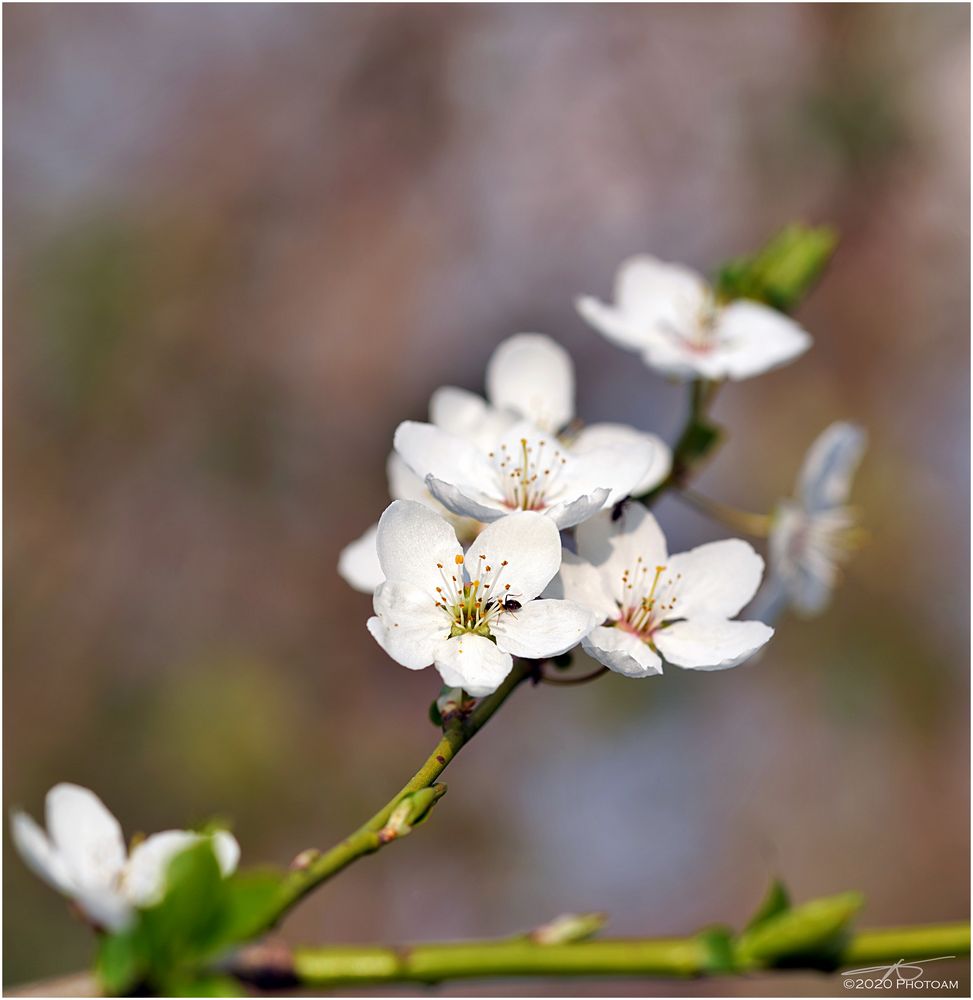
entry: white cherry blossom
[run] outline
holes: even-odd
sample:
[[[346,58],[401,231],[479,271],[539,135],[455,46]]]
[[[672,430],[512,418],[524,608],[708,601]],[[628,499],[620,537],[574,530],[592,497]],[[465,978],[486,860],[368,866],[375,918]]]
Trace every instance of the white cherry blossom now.
[[[485,527],[465,553],[451,525],[429,507],[413,501],[394,501],[383,514],[378,527],[377,550],[385,580],[373,595],[375,615],[367,622],[370,633],[394,660],[411,669],[421,669],[433,663],[447,685],[461,688],[477,698],[489,694],[499,686],[512,668],[512,657],[544,658],[561,654],[576,645],[595,624],[595,614],[572,601],[537,599],[557,572],[561,557],[560,537],[553,521],[535,512],[523,511],[508,515]]]
[[[396,451],[416,474],[423,478],[431,494],[452,512],[488,523],[518,510],[539,512],[551,518],[560,529],[577,525],[598,511],[626,497],[642,481],[655,459],[655,450],[650,442],[641,439],[625,445],[614,443],[577,452],[528,423],[517,424],[487,448],[428,424],[405,422],[398,427],[394,441]]]
[[[659,484],[671,469],[671,452],[667,445],[655,435],[618,423],[594,423],[579,429],[576,425],[574,365],[567,351],[549,336],[535,333],[521,333],[508,338],[497,347],[488,363],[486,376],[487,400],[471,392],[451,387],[440,389],[434,394],[430,410],[431,422],[442,429],[489,447],[519,420],[528,421],[539,430],[554,436],[577,453],[611,445],[650,447],[654,456],[641,481],[634,486],[632,492],[641,495]]]
[[[867,441],[864,429],[851,423],[837,422],[828,427],[813,443],[807,454],[798,478],[794,498],[782,501],[774,512],[769,544],[771,575],[763,599],[777,611],[781,603],[788,603],[800,614],[810,617],[821,613],[827,606],[840,572],[840,565],[848,559],[860,542],[857,512],[847,504],[854,474],[862,458]]]
[[[565,551],[559,575],[548,591],[551,596],[568,598],[590,607],[604,624],[594,628],[581,645],[597,661],[626,676],[641,677],[662,673],[662,660],[688,669],[723,669],[737,665],[766,643],[774,631],[761,622],[732,620],[758,590],[764,562],[747,542],[732,539],[708,543],[684,553],[669,555],[664,537],[653,515],[640,503],[627,502],[617,518],[605,511],[576,529],[578,555]]]
[[[156,904],[163,895],[168,863],[181,851],[200,841],[204,835],[182,830],[170,830],[150,836],[127,852],[120,824],[93,792],[76,784],[62,783],[49,790],[46,799],[46,832],[27,814],[17,809],[11,812],[11,833],[14,844],[29,868],[58,892],[73,900],[93,924],[116,932],[130,925],[136,909]],[[229,832],[221,831],[211,835],[214,852],[225,877],[236,869],[240,851],[237,841]]]
[[[616,276],[614,304],[606,304],[590,296],[581,297],[577,303],[580,314],[609,340],[623,348],[640,353],[648,366],[678,378],[745,379],[792,361],[811,347],[811,337],[798,323],[768,306],[749,300],[719,301],[703,277],[685,266],[666,263],[646,254],[624,260]]]

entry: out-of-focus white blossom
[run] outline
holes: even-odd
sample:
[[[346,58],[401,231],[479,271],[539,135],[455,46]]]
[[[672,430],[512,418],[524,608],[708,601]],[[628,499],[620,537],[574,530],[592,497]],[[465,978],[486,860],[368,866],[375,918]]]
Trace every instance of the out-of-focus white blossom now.
[[[182,830],[171,830],[151,835],[127,852],[120,824],[93,792],[78,785],[62,783],[49,790],[46,799],[46,832],[27,814],[17,809],[11,812],[11,831],[14,844],[29,868],[57,891],[74,901],[94,925],[114,931],[123,929],[131,923],[135,910],[157,903],[163,895],[168,864],[175,855],[203,839],[204,835]],[[211,836],[214,852],[225,877],[236,869],[241,849],[230,833],[221,830]]]
[[[719,301],[708,283],[696,272],[684,266],[663,262],[646,254],[624,260],[615,279],[615,303],[607,304],[587,295],[578,299],[579,313],[610,341],[626,349],[640,353],[646,365],[673,377],[715,380],[748,378],[794,360],[811,346],[811,336],[793,320],[766,305],[750,300]]]
[[[856,511],[847,505],[854,474],[862,458],[867,442],[865,431],[853,423],[837,422],[830,425],[813,443],[807,454],[798,478],[794,498],[781,501],[774,514],[769,542],[770,574],[763,599],[776,612],[784,602],[801,614],[811,618],[826,609],[843,564],[860,544],[861,534]]]

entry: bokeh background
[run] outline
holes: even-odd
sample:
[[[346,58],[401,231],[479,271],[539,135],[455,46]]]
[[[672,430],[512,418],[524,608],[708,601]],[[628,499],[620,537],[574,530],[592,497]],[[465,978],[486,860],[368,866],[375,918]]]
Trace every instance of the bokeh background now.
[[[340,548],[374,521],[387,502],[384,462],[397,421],[424,417],[431,390],[446,382],[478,389],[492,348],[512,332],[537,329],[559,338],[578,363],[580,415],[628,421],[672,439],[684,415],[684,394],[599,338],[573,312],[577,292],[607,295],[617,262],[641,249],[709,271],[792,220],[836,224],[843,239],[832,269],[799,313],[817,340],[799,364],[724,390],[715,410],[730,439],[699,481],[710,495],[759,511],[790,490],[806,445],[833,418],[866,424],[872,443],[855,490],[871,536],[825,619],[786,622],[764,658],[732,672],[523,690],[448,772],[449,795],[420,835],[357,865],[303,905],[282,931],[291,942],[395,941],[512,933],[564,911],[608,910],[615,934],[679,934],[717,920],[742,924],[775,873],[800,897],[863,889],[868,924],[963,919],[968,915],[969,435],[969,12],[965,5],[302,6],[13,5],[5,8],[5,802],[40,812],[47,787],[66,779],[95,787],[131,832],[231,818],[248,862],[287,862],[302,848],[336,841],[392,793],[435,741],[426,713],[438,679],[393,665],[364,631],[370,600],[346,587],[334,570]],[[5,843],[4,977],[8,983],[69,970],[88,961],[90,936],[17,861]],[[689,993],[838,992],[834,980],[804,976],[683,986]],[[672,499],[658,512],[677,549],[722,532]],[[672,983],[483,986],[482,991],[672,993]]]

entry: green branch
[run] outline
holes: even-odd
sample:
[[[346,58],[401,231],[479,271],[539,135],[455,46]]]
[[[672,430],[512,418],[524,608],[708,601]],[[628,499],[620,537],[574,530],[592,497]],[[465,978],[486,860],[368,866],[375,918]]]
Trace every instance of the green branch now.
[[[714,932],[704,932],[692,937],[659,939],[611,939],[544,944],[529,935],[501,940],[419,945],[402,948],[376,946],[303,948],[291,952],[254,948],[245,953],[233,974],[255,985],[285,985],[320,988],[413,982],[434,983],[455,979],[516,977],[629,976],[684,978],[771,970],[779,967],[823,970],[820,963],[747,958],[735,952],[731,943],[728,951],[714,942]],[[890,966],[897,962],[970,955],[969,924],[944,924],[915,927],[863,930],[851,936],[824,971],[865,966]]]
[[[516,662],[511,673],[496,692],[478,702],[468,715],[457,714],[444,721],[443,735],[420,768],[395,796],[370,819],[336,846],[325,852],[305,851],[295,861],[294,869],[285,880],[271,922],[275,923],[295,904],[312,890],[359,858],[375,852],[387,844],[408,834],[414,826],[425,819],[433,805],[446,792],[446,786],[435,782],[457,754],[489,720],[521,682],[532,674],[529,664]]]

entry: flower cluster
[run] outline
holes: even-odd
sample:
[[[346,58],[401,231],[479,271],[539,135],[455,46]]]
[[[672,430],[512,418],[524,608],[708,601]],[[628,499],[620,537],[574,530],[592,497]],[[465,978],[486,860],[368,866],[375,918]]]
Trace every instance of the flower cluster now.
[[[600,664],[629,677],[661,674],[663,662],[691,669],[723,669],[741,663],[766,643],[774,631],[768,624],[787,603],[806,615],[823,610],[842,559],[856,537],[853,512],[845,505],[864,437],[852,424],[835,424],[811,450],[795,500],[782,501],[773,515],[748,521],[768,524],[771,570],[763,587],[764,561],[747,541],[730,538],[671,556],[654,515],[638,500],[677,480],[672,450],[656,435],[620,423],[583,425],[575,413],[575,371],[563,347],[542,334],[517,334],[499,345],[486,367],[486,397],[450,386],[433,393],[427,423],[405,421],[396,430],[387,472],[393,502],[375,526],[341,552],[338,570],[351,585],[374,596],[368,630],[393,660],[413,670],[434,664],[446,685],[478,698],[496,690],[512,668],[512,657],[546,660],[579,645]],[[695,271],[640,255],[621,264],[612,305],[585,296],[577,301],[580,315],[614,344],[639,352],[647,366],[669,376],[711,385],[753,376],[794,360],[811,346],[811,338],[795,321],[764,303],[714,290]],[[735,619],[758,593],[764,621]]]
[[[500,344],[486,366],[486,397],[455,387],[440,388],[431,397],[428,422],[400,423],[387,465],[391,503],[375,524],[340,553],[339,572],[353,587],[372,595],[374,612],[366,628],[391,658],[412,671],[434,665],[446,686],[434,707],[444,720],[498,690],[518,657],[534,662],[533,677],[547,680],[540,665],[579,646],[604,668],[631,678],[659,675],[665,663],[693,670],[720,670],[738,665],[761,649],[775,633],[771,625],[786,606],[806,616],[820,613],[827,604],[842,564],[861,539],[855,511],[849,504],[852,477],[864,453],[865,434],[852,423],[834,423],[812,444],[792,498],[779,501],[770,514],[749,514],[687,491],[686,473],[717,437],[705,411],[719,382],[751,377],[798,358],[812,343],[804,329],[766,302],[789,307],[819,268],[833,239],[819,231],[804,248],[801,227],[791,227],[757,257],[736,262],[735,285],[723,275],[715,290],[691,270],[642,255],[619,268],[613,305],[586,296],[577,302],[581,315],[611,342],[640,353],[649,368],[693,383],[690,423],[673,450],[654,434],[618,423],[584,425],[575,413],[575,371],[567,351],[543,334],[518,334]],[[132,940],[125,981],[141,986],[145,971],[139,936],[168,905],[179,908],[177,854],[201,853],[209,872],[204,895],[236,932],[248,927],[227,900],[259,909],[262,892],[279,907],[279,885],[234,874],[241,849],[231,834],[169,830],[126,845],[118,822],[91,790],[60,783],[46,797],[46,831],[19,809],[11,813],[12,840],[30,869],[73,903],[93,927]],[[649,503],[670,487],[726,523],[766,538],[771,571],[764,580],[764,560],[747,541],[730,537],[672,555]],[[384,829],[400,837],[421,814],[413,796],[397,800]],[[169,940],[161,942],[165,973],[173,975]],[[427,804],[442,792],[434,787],[419,790]],[[794,249],[807,258],[795,271]]]

